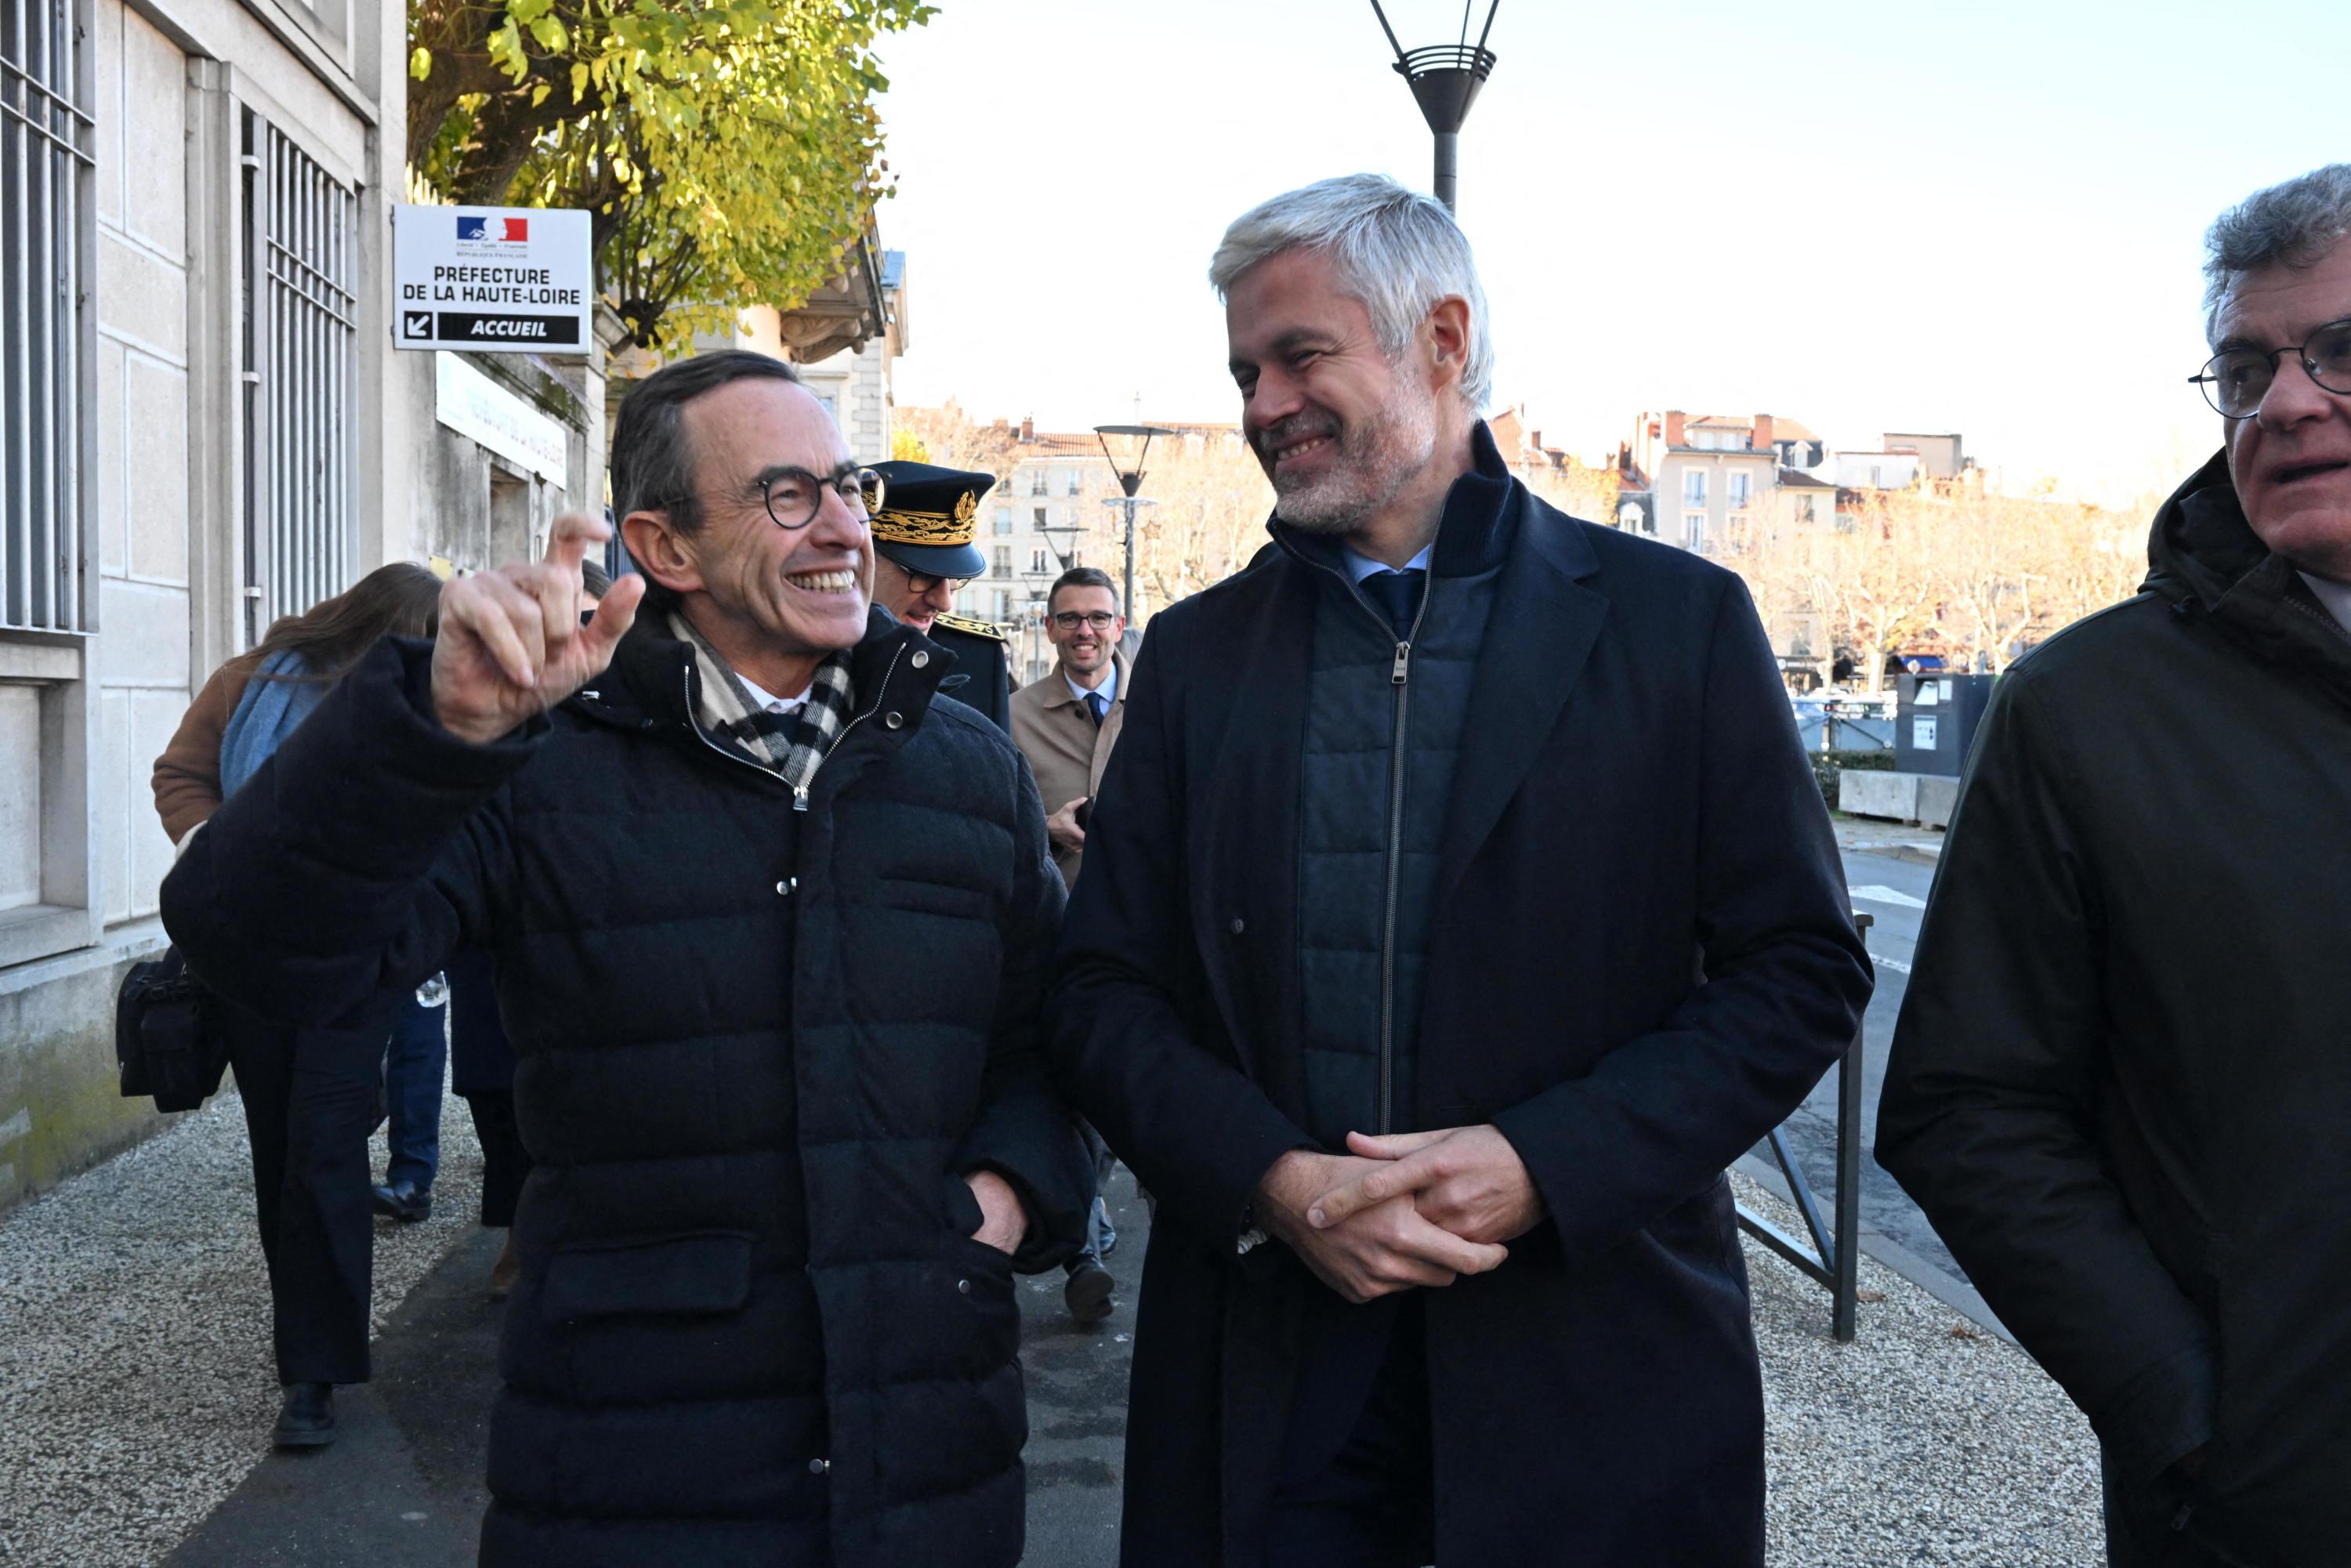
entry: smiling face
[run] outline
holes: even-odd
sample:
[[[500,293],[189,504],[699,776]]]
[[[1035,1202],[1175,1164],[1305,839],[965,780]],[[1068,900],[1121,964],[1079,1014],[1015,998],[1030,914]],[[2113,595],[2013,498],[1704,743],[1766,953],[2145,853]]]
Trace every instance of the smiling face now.
[[[677,530],[664,513],[635,513],[624,524],[630,551],[647,573],[679,594],[696,627],[747,674],[766,659],[793,660],[852,646],[864,634],[872,569],[868,528],[841,433],[813,396],[795,383],[764,377],[729,382],[688,402],[680,411],[681,429],[691,458],[701,525],[690,533]],[[780,528],[770,514],[760,482],[786,468],[827,476],[813,520],[797,530]]]
[[[2351,395],[2331,392],[2315,384],[2294,354],[2285,354],[2256,414],[2227,423],[2225,433],[2231,474],[2248,521],[2265,544],[2304,570],[2341,580],[2351,580]],[[2241,345],[2266,350],[2306,341],[2315,328],[2351,317],[2351,243],[2340,243],[2324,260],[2305,268],[2270,267],[2246,273],[2231,289],[2215,318],[2215,350]]]
[[[1308,532],[1347,534],[1415,483],[1432,462],[1437,441],[1435,393],[1424,376],[1409,373],[1416,356],[1409,346],[1403,364],[1392,362],[1378,341],[1369,312],[1362,301],[1344,292],[1329,256],[1308,249],[1277,253],[1235,279],[1227,298],[1229,366],[1243,400],[1243,430],[1273,486],[1281,520]]]
[[[1110,591],[1094,585],[1076,584],[1061,589],[1052,596],[1045,628],[1046,635],[1056,649],[1060,667],[1086,686],[1095,685],[1099,675],[1111,663],[1126,622],[1118,613],[1115,595]],[[1064,612],[1085,617],[1109,616],[1108,623],[1097,629],[1089,619],[1080,621],[1073,628],[1064,631],[1055,617]]]

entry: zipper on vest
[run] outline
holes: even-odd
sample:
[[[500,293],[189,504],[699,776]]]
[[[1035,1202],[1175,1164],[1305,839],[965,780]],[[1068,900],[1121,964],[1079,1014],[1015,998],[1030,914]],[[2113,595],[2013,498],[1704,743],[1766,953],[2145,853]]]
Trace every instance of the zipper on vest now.
[[[789,785],[778,774],[713,742],[698,722],[698,706],[694,687],[694,671],[690,665],[682,672],[689,728],[706,748],[727,761],[748,769],[772,782],[789,788],[793,797],[792,810],[804,812],[809,810],[809,787]],[[850,732],[873,711],[877,711],[904,650],[903,643],[894,653],[875,695],[872,705],[852,718],[825,754],[827,758],[846,739]]]
[[[1405,637],[1395,643],[1391,677],[1395,701],[1390,764],[1390,791],[1382,933],[1380,1032],[1377,1073],[1377,1133],[1384,1136],[1393,1131],[1393,1079],[1395,1001],[1396,944],[1407,758],[1410,657],[1433,591],[1433,572],[1425,580],[1424,592]],[[1355,597],[1392,636],[1394,625],[1365,601],[1358,589]]]
[[[682,671],[683,690],[688,715],[688,728],[708,750],[728,762],[746,768],[778,785],[784,783],[779,776],[718,745],[703,730],[697,716],[697,706],[694,685],[694,671],[690,665]]]

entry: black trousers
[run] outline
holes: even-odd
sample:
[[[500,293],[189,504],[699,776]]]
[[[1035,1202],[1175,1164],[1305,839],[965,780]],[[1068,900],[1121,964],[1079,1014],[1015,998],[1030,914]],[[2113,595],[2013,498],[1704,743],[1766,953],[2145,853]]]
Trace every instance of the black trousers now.
[[[479,1222],[485,1227],[511,1227],[519,1194],[534,1163],[519,1138],[511,1090],[470,1092],[465,1094],[483,1152],[483,1185]]]
[[[1288,1568],[1422,1568],[1435,1560],[1433,1435],[1423,1317],[1416,1291],[1400,1298],[1338,1311],[1340,1318],[1310,1312],[1310,1322],[1345,1323],[1338,1333],[1309,1347],[1269,1519],[1266,1561]]]
[[[221,1018],[247,1123],[258,1225],[271,1287],[276,1358],[280,1382],[360,1383],[369,1379],[369,1321],[372,1234],[369,1138],[381,1114],[381,1066],[385,1032],[299,1029],[270,1021],[220,1001]]]

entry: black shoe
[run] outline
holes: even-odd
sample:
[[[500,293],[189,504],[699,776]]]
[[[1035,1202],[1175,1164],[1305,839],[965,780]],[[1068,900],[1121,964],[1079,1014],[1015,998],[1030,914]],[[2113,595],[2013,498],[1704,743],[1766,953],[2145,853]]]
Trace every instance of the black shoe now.
[[[1073,1320],[1081,1326],[1088,1326],[1104,1320],[1113,1311],[1113,1277],[1100,1263],[1090,1258],[1081,1258],[1071,1270],[1065,1286],[1065,1302]]]
[[[295,1382],[285,1386],[283,1406],[273,1433],[274,1445],[279,1449],[313,1449],[331,1444],[336,1437],[336,1417],[333,1404],[333,1384],[319,1382]]]
[[[371,1188],[373,1211],[377,1214],[409,1222],[422,1221],[429,1218],[431,1211],[431,1192],[429,1187],[420,1189],[412,1183],[404,1181],[393,1186],[376,1186]]]

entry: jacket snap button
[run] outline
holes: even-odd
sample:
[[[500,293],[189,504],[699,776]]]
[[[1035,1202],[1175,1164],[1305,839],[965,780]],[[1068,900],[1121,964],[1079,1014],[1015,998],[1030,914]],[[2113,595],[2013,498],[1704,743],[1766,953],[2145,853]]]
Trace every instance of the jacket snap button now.
[[[1239,917],[1236,917],[1230,922],[1229,928],[1231,935],[1238,936],[1243,935],[1246,929],[1245,921]]]
[[[910,663],[913,668],[919,669],[925,668],[930,659],[927,652],[917,650],[911,656]]]
[[[899,712],[893,711],[886,715],[884,719],[885,727],[892,730],[896,730],[902,727],[904,721],[903,716]]]
[[[968,1279],[959,1279],[956,1282],[956,1289],[958,1293],[967,1295],[970,1293],[971,1287]]]
[[[829,1470],[829,1460],[821,1458],[816,1458],[810,1460],[808,1468],[810,1475],[822,1476]]]
[[[775,892],[779,895],[789,895],[791,889],[791,882],[788,879],[775,883]]]

